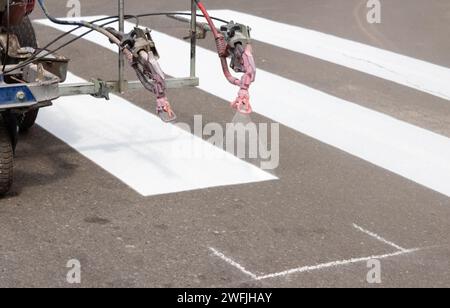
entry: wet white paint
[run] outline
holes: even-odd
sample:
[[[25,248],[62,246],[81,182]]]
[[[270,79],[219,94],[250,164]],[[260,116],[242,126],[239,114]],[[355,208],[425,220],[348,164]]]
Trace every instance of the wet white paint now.
[[[57,137],[144,196],[156,195],[214,187],[272,180],[277,178],[254,166],[173,125],[164,123],[156,116],[115,95],[111,95],[111,101],[100,100],[89,96],[80,96],[61,98],[54,102],[54,106],[42,109],[37,120],[37,124]],[[66,83],[75,83],[86,81],[69,73]],[[188,154],[197,151],[203,155],[179,155],[177,149],[184,148]],[[149,96],[149,108],[154,108],[152,104]]]

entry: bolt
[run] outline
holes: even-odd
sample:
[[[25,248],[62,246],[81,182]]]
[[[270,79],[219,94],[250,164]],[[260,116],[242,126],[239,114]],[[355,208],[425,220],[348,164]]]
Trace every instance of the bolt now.
[[[17,91],[16,98],[17,100],[22,101],[26,99],[26,95],[25,92],[21,91],[19,91],[18,93]]]

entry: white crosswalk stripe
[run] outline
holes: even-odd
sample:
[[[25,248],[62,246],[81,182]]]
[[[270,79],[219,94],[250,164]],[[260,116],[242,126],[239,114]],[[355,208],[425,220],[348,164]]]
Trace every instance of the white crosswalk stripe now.
[[[243,20],[252,27],[252,37],[256,40],[343,66],[381,78],[445,99],[450,101],[450,69],[430,63],[360,43],[312,30],[285,24],[243,13],[229,10],[214,10],[211,14],[220,18],[228,19]]]
[[[150,196],[205,188],[273,180],[277,178],[254,166],[173,125],[163,123],[158,117],[113,94],[110,101],[104,102],[89,96],[61,98],[50,108],[43,108],[38,118],[38,124],[144,196]],[[181,148],[190,152],[199,151],[200,155],[189,155],[185,157],[177,154],[176,150]],[[70,73],[66,82],[73,83],[86,82]]]
[[[254,110],[258,113],[323,142],[422,185],[450,197],[450,139],[374,111],[305,86],[301,84],[259,69],[257,81],[252,89]],[[224,81],[219,68],[217,56],[214,52],[199,47],[198,53],[199,61],[198,74],[201,81],[200,89],[226,100],[232,99],[236,90]],[[154,30],[153,35],[162,55],[161,64],[166,73],[173,76],[184,76],[188,74],[187,60],[179,55],[189,54],[189,47],[187,43]],[[116,47],[110,45],[107,40],[100,35],[93,33],[85,39],[116,52]],[[68,27],[53,24],[45,19],[38,22],[65,32]],[[127,23],[127,30],[131,30],[134,25]],[[102,16],[95,16],[86,19],[95,19]]]

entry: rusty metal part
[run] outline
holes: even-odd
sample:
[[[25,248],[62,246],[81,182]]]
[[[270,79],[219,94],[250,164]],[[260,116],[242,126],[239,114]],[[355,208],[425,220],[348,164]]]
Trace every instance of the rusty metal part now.
[[[22,48],[19,42],[19,41],[18,37],[14,34],[0,33],[0,46],[2,50],[8,50],[8,57],[14,59],[22,60],[31,57],[34,51],[28,48]],[[9,47],[8,44],[8,35],[9,37]]]
[[[41,64],[45,70],[57,76],[60,80],[60,82],[64,82],[66,80],[68,69],[68,67],[70,59],[67,58],[61,55],[55,54],[51,54],[35,62],[37,64]],[[45,51],[40,52],[44,54]],[[39,53],[38,56],[39,58]]]
[[[0,25],[5,27],[9,25],[10,26],[15,26],[20,24],[25,16],[28,14],[28,0],[3,0],[0,3]],[[8,12],[7,7],[8,1],[9,1],[9,19],[8,16]]]
[[[7,109],[18,109],[29,108],[41,103],[51,101],[59,97],[59,88],[60,79],[53,74],[45,70],[42,65],[30,64],[24,68],[21,72],[24,83],[14,84],[2,84],[1,87],[3,91],[8,91],[8,88],[13,89],[19,86],[27,87],[25,88],[33,94],[33,100],[29,100],[25,101],[21,100],[21,93],[17,93],[17,101],[1,105],[0,111]]]

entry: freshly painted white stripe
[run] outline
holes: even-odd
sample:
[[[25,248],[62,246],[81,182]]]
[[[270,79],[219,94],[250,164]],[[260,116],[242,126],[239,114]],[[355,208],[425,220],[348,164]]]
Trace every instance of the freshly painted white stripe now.
[[[375,76],[442,98],[450,100],[450,69],[417,59],[342,38],[312,30],[286,24],[244,13],[227,10],[210,11],[212,15],[228,20],[232,19],[236,21],[244,22],[252,27],[252,37],[256,40],[343,66]]]
[[[252,88],[252,104],[256,112],[309,136],[323,142],[445,195],[450,197],[450,139],[356,104],[330,95],[263,70],[259,70],[256,82]],[[226,100],[233,100],[237,89],[228,84],[222,75],[217,56],[214,52],[198,47],[198,75],[201,81],[200,89]],[[187,76],[189,72],[188,64],[189,58],[189,44],[183,41],[158,32],[153,31],[153,35],[162,56],[161,65],[168,74],[174,76]],[[116,52],[116,47],[112,46],[107,39],[98,34],[92,33],[85,39]],[[69,28],[53,24],[46,20],[41,20],[40,23],[63,31]],[[127,30],[131,30],[133,24],[127,23]],[[184,102],[173,102],[179,106]],[[99,17],[89,17],[94,19]]]
[[[394,257],[412,253],[419,251],[419,249],[412,249],[410,250],[400,251],[395,253],[380,255],[376,255],[368,257],[359,258],[355,258],[346,260],[337,261],[310,266],[301,267],[281,272],[266,275],[257,277],[256,280],[262,280],[280,277],[296,274],[300,273],[309,272],[342,266],[345,266],[357,263],[366,262],[372,260],[380,260]]]
[[[249,276],[254,279],[257,279],[257,275],[256,275],[251,272],[247,270],[243,266],[231,259],[227,257],[222,253],[213,248],[210,248],[210,249],[215,256],[221,259],[230,265],[236,268],[242,272],[243,273]]]
[[[399,250],[400,251],[406,252],[407,250],[396,244],[387,240],[380,236],[361,227],[355,224],[353,224],[353,227],[358,230],[386,244]]]
[[[58,99],[52,107],[41,110],[37,123],[42,127],[63,141],[144,196],[157,195],[213,187],[271,180],[276,178],[252,165],[173,125],[163,123],[158,117],[113,94],[108,102],[88,96],[71,97]],[[85,81],[69,73],[67,81],[74,84]],[[149,94],[149,108],[153,108],[152,101]],[[183,150],[186,156],[179,155],[179,150]]]

